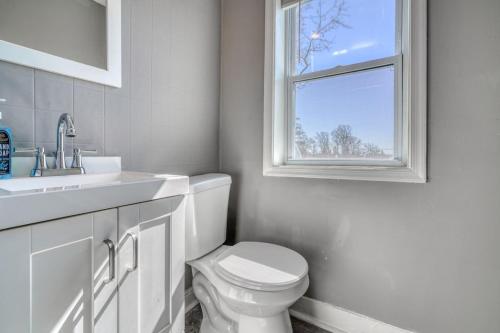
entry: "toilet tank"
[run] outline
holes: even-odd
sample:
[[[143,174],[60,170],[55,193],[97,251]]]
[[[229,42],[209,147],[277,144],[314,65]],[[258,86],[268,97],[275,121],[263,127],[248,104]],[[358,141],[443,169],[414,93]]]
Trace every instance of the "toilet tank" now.
[[[190,185],[189,192],[186,203],[186,223],[185,227],[186,243],[186,261],[194,260],[203,256],[214,250],[223,244],[226,240],[227,218],[228,204],[231,181],[231,177],[224,174],[206,174],[197,176],[190,177]]]

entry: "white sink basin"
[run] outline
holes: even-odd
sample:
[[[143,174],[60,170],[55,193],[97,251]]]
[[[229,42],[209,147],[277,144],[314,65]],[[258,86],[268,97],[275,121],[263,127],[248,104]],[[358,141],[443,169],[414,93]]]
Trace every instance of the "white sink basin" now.
[[[108,157],[97,157],[89,158],[84,161],[88,174],[51,177],[24,177],[29,173],[34,162],[32,158],[14,158],[14,165],[17,171],[16,177],[8,180],[0,180],[0,230],[87,213],[170,197],[181,196],[189,192],[189,178],[185,176],[136,172],[122,172],[120,158]]]
[[[120,179],[120,174],[104,174],[102,175],[77,175],[69,176],[51,177],[29,178],[19,178],[3,181],[0,182],[0,189],[6,191],[11,192],[34,191],[45,192],[45,191],[69,189],[74,188],[79,188],[86,185],[93,184],[100,184],[111,183]]]
[[[122,172],[120,173],[94,174],[88,175],[79,175],[48,177],[32,177],[16,178],[8,180],[0,181],[0,190],[12,193],[19,192],[44,192],[79,189],[87,187],[113,185],[124,182],[130,182],[147,180],[151,180],[155,176],[149,174],[126,172]]]

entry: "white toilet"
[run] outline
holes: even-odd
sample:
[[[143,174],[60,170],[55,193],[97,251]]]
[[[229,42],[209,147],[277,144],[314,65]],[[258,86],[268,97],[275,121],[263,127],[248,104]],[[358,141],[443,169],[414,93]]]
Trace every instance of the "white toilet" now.
[[[221,174],[207,174],[190,178],[190,192],[187,199],[186,224],[186,258],[193,271],[193,289],[196,297],[202,305],[203,317],[201,333],[288,333],[292,332],[288,308],[304,294],[309,284],[307,262],[300,254],[284,247],[267,243],[253,242],[242,242],[232,246],[223,246],[226,236],[228,202],[231,182],[230,176]]]

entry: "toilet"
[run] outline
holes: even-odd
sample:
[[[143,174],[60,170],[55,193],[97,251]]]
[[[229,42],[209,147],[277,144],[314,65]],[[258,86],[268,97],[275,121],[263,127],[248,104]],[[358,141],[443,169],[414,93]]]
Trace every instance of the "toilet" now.
[[[190,192],[187,197],[186,210],[186,260],[193,273],[193,291],[201,305],[203,314],[201,333],[292,333],[288,308],[304,295],[309,285],[307,261],[299,254],[287,248],[273,244],[258,242],[241,242],[233,246],[222,245],[226,241],[227,211],[231,180],[230,176],[222,174],[206,174],[190,178]]]

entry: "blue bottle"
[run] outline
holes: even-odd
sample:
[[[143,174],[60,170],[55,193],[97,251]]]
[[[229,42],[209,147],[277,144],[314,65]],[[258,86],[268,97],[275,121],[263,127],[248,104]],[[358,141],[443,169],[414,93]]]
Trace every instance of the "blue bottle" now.
[[[1,121],[2,115],[0,111],[0,179],[8,179],[12,177],[12,162],[13,148],[12,133],[10,129],[2,126]]]

